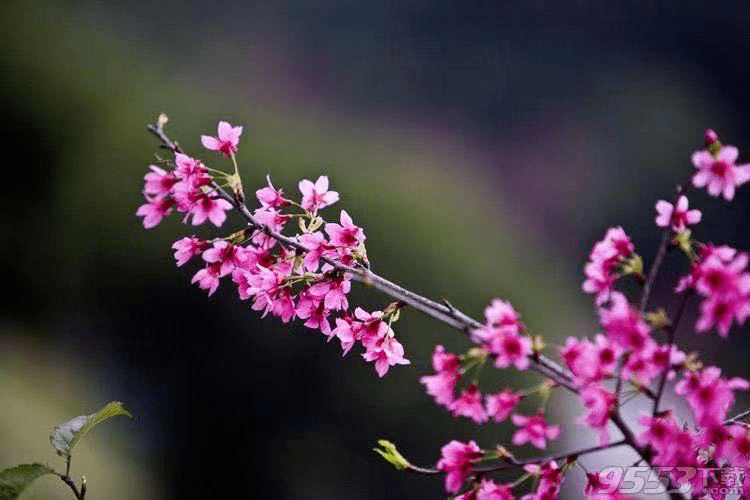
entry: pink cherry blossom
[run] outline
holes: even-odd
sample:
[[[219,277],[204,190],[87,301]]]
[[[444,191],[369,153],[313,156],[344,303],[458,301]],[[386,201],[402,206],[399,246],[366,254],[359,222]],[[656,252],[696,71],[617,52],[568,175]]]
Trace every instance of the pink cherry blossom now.
[[[688,210],[688,198],[683,195],[678,198],[676,205],[664,200],[659,200],[656,204],[657,215],[655,221],[657,226],[666,228],[670,227],[676,232],[681,232],[685,230],[687,225],[693,225],[699,223],[701,219],[701,212],[698,210]]]
[[[609,443],[609,435],[607,431],[607,424],[613,413],[617,399],[613,393],[597,385],[590,385],[581,392],[581,399],[583,404],[589,411],[581,421],[589,427],[599,432],[599,445],[605,445]]]
[[[586,279],[582,286],[583,292],[596,295],[597,305],[607,300],[615,282],[619,275],[618,266],[633,255],[635,249],[629,237],[620,226],[609,228],[604,239],[596,243],[592,249],[589,260],[584,269]]]
[[[522,496],[520,500],[554,500],[558,498],[562,481],[564,478],[562,471],[555,461],[544,462],[540,465],[534,464],[524,465],[524,469],[527,473],[532,474],[538,478],[538,484],[535,492]]]
[[[208,245],[208,242],[202,241],[194,236],[182,238],[174,243],[172,247],[175,251],[174,256],[177,262],[177,266],[179,267],[185,264],[193,257],[201,253],[204,248]]]
[[[640,314],[629,302],[625,295],[619,292],[613,292],[610,297],[610,306],[599,308],[600,323],[606,332],[607,338],[623,349],[638,352],[645,347],[650,337],[650,329],[648,325],[642,318]]]
[[[441,448],[442,457],[438,462],[436,467],[445,474],[445,488],[448,493],[457,493],[465,480],[471,472],[474,464],[482,458],[483,454],[475,442],[463,443],[456,440],[453,440]]]
[[[320,209],[330,205],[339,200],[339,193],[335,191],[329,191],[329,182],[327,176],[320,176],[314,184],[308,180],[302,180],[299,184],[299,189],[303,196],[301,204],[302,208],[311,212],[315,212]]]
[[[451,403],[450,408],[454,416],[464,416],[470,418],[475,422],[480,424],[488,421],[488,416],[482,403],[482,395],[476,385],[472,384],[461,392],[460,396]]]
[[[332,223],[325,224],[325,232],[329,235],[330,241],[330,245],[337,246],[348,247],[352,248],[365,241],[365,234],[361,228],[354,225],[352,220],[346,211],[342,210],[340,216],[340,224]]]
[[[459,357],[451,353],[446,353],[442,345],[437,345],[432,357],[433,368],[437,373],[433,375],[424,376],[420,378],[420,382],[425,386],[428,394],[434,397],[437,404],[450,407],[454,399],[454,390],[456,382],[462,377],[459,371],[460,361]]]
[[[218,137],[214,137],[205,135],[201,135],[201,142],[206,149],[218,151],[228,157],[232,156],[239,149],[237,148],[243,129],[242,125],[234,127],[224,121],[219,121],[217,132]]]
[[[321,232],[308,233],[304,233],[298,237],[298,241],[306,250],[303,260],[303,265],[308,272],[317,272],[320,264],[320,258],[331,248],[324,236]]]
[[[201,289],[208,290],[208,295],[210,296],[215,292],[219,285],[220,279],[220,264],[211,264],[200,270],[196,273],[190,283],[197,283]]]
[[[324,302],[307,293],[301,294],[296,309],[296,313],[299,318],[306,320],[304,326],[314,329],[320,329],[322,333],[328,336],[332,336],[332,330],[329,319],[330,312],[325,306]]]
[[[524,396],[523,392],[516,392],[506,389],[499,393],[495,394],[490,394],[485,396],[486,410],[490,417],[496,422],[500,422],[506,419],[513,411]]]
[[[176,167],[174,171],[176,177],[181,179],[187,189],[195,189],[210,183],[211,179],[205,166],[198,160],[181,153],[176,153],[175,158],[175,163]]]
[[[144,217],[143,222],[144,227],[147,229],[153,228],[161,222],[162,218],[170,213],[175,203],[172,199],[166,198],[161,199],[154,197],[150,197],[146,196],[147,203],[139,207],[136,213],[137,216]]]
[[[172,188],[177,181],[177,180],[173,172],[168,172],[156,166],[152,165],[148,167],[152,170],[143,177],[146,181],[144,188],[144,193],[153,195],[158,199],[162,199],[170,195]]]
[[[520,328],[521,325],[519,315],[513,307],[510,302],[497,299],[493,299],[488,307],[486,307],[484,312],[486,320],[486,325],[492,327],[506,327],[510,326]]]
[[[482,479],[480,486],[476,493],[476,500],[513,500],[514,498],[512,491],[512,485],[506,484],[499,485],[489,479]]]
[[[542,413],[539,413],[533,417],[520,414],[513,414],[511,417],[512,423],[520,428],[514,434],[512,438],[513,444],[518,445],[529,443],[540,449],[545,449],[547,440],[551,441],[556,439],[560,433],[560,429],[558,425],[548,426]]]
[[[560,353],[565,363],[581,385],[600,380],[613,374],[616,368],[622,349],[603,335],[597,333],[594,343],[587,339],[580,340],[571,336],[567,339],[565,347],[561,348]]]
[[[380,377],[384,376],[392,365],[407,365],[411,362],[404,358],[404,348],[396,339],[391,336],[387,336],[381,339],[377,343],[368,345],[367,350],[363,355],[364,359],[369,362],[375,361],[375,365],[376,371]]]
[[[341,344],[343,351],[343,355],[346,355],[356,342],[355,332],[353,330],[354,321],[347,316],[343,316],[343,317],[335,319],[335,327],[330,334],[337,337]]]
[[[263,207],[282,208],[291,204],[290,200],[283,197],[283,189],[276,190],[270,180],[270,176],[266,176],[268,186],[256,191],[256,196],[262,205]]]
[[[348,302],[346,296],[349,292],[351,288],[351,281],[343,276],[337,276],[328,281],[317,283],[308,289],[309,294],[319,300],[324,301],[326,308],[330,310],[340,310],[348,308]]]
[[[722,195],[728,202],[733,199],[736,187],[750,181],[750,164],[736,165],[739,154],[738,148],[731,146],[721,146],[714,156],[710,150],[703,150],[693,153],[691,159],[697,170],[693,176],[692,181],[693,185],[698,188],[707,187],[709,195],[716,197]]]
[[[688,372],[675,387],[675,393],[684,397],[690,406],[699,425],[705,426],[723,421],[726,417],[728,411],[734,402],[734,391],[738,390],[747,391],[750,387],[750,382],[740,378],[725,379],[721,377],[721,369],[713,366],[706,368],[699,372]]]
[[[208,263],[219,263],[220,277],[226,276],[232,272],[235,267],[242,267],[242,264],[248,259],[244,248],[236,246],[224,240],[213,241],[213,246],[203,252],[203,259]]]

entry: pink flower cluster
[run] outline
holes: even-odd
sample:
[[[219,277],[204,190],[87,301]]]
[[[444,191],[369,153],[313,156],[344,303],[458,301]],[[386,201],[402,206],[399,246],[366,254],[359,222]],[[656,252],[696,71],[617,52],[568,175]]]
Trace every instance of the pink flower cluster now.
[[[596,243],[591,252],[589,260],[584,269],[586,279],[582,286],[584,292],[596,295],[596,299],[599,304],[607,300],[616,280],[622,276],[622,265],[634,255],[635,248],[629,237],[620,226],[610,228],[605,235],[604,239]]]
[[[212,179],[206,168],[200,161],[178,152],[175,157],[175,169],[168,172],[157,166],[150,166],[151,172],[145,175],[146,183],[144,189],[144,193],[147,203],[138,208],[137,215],[144,217],[143,222],[145,228],[154,228],[176,206],[177,210],[185,214],[184,221],[192,217],[192,225],[201,225],[208,220],[217,227],[221,226],[226,219],[226,212],[233,207],[228,201],[221,199],[211,185]]]
[[[714,325],[721,336],[726,337],[734,321],[741,326],[750,316],[750,274],[747,270],[748,254],[739,252],[735,249],[727,246],[716,246],[708,244],[701,248],[699,258],[692,268],[691,273],[678,284],[677,291],[684,292],[689,289],[693,289],[702,296],[701,313],[696,324],[696,329],[701,332],[708,332]]]
[[[329,339],[338,338],[345,355],[358,342],[364,347],[364,360],[374,363],[377,373],[382,377],[394,365],[409,364],[390,324],[398,319],[399,303],[392,304],[383,311],[367,312],[358,307],[351,309],[347,297],[351,289],[351,275],[335,265],[350,266],[366,261],[365,236],[363,229],[355,225],[347,212],[342,210],[337,223],[325,223],[317,211],[339,201],[339,193],[329,190],[328,178],[322,175],[315,183],[303,179],[299,184],[301,199],[298,204],[289,199],[267,179],[268,185],[255,193],[260,205],[252,214],[256,224],[226,237],[203,241],[195,236],[184,237],[173,244],[177,265],[181,267],[200,254],[204,265],[193,277],[192,281],[211,295],[218,289],[221,279],[230,276],[236,286],[241,300],[252,300],[252,308],[265,316],[270,313],[286,323],[298,318],[304,321],[304,326],[318,330]],[[212,172],[199,161],[181,153],[176,153],[172,171],[153,166],[145,178],[146,204],[139,208],[137,214],[144,217],[144,227],[154,227],[175,205],[196,226],[208,220],[218,227],[225,222],[227,211],[234,207],[230,202],[220,197]],[[217,151],[228,157],[235,157],[242,129],[220,121],[217,137],[202,136],[202,143],[208,149]],[[294,245],[281,244],[273,234],[280,234],[294,217],[299,218],[301,231],[290,238]],[[303,209],[303,213],[288,213],[283,210],[295,206]]]

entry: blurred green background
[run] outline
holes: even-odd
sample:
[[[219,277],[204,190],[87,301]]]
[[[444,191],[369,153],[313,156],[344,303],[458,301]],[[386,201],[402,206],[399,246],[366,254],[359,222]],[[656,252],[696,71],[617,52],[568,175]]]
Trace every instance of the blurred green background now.
[[[27,461],[58,461],[46,439],[52,426],[113,399],[123,400],[137,418],[107,423],[82,445],[72,471],[89,479],[89,498],[172,498],[251,495],[288,499],[351,498],[441,498],[441,482],[397,473],[369,450],[378,438],[392,439],[416,463],[433,464],[446,440],[476,438],[486,447],[509,441],[510,428],[455,421],[431,402],[418,383],[436,342],[461,351],[468,345],[460,335],[411,311],[396,328],[413,365],[395,368],[382,380],[356,354],[342,359],[338,348],[301,327],[258,319],[225,283],[211,299],[189,283],[192,272],[174,268],[170,244],[187,231],[175,218],[148,232],[133,214],[141,201],[142,179],[157,147],[144,128],[162,111],[171,117],[167,130],[189,151],[202,155],[198,136],[214,131],[218,119],[245,125],[239,159],[247,192],[263,184],[266,174],[293,194],[298,180],[327,174],[343,198],[340,203],[367,232],[368,252],[376,272],[428,296],[449,299],[477,317],[491,297],[511,299],[531,328],[545,335],[552,348],[567,336],[595,333],[591,301],[580,292],[581,268],[591,245],[609,225],[623,224],[649,262],[659,236],[651,222],[654,202],[690,174],[689,155],[709,125],[747,154],[749,142],[747,81],[750,55],[750,6],[733,2],[640,2],[405,2],[5,1],[0,8],[0,102],[7,169],[0,232],[6,294],[0,310],[0,468]],[[750,247],[749,194],[742,191],[733,205],[694,195],[706,214],[698,237]],[[686,344],[735,375],[748,376],[746,329],[727,342],[692,335],[685,329]],[[28,498],[68,498],[63,485],[44,478],[26,494]],[[684,265],[668,264],[655,300],[670,308],[669,288]],[[564,399],[554,396],[551,404],[568,430],[580,432]],[[531,384],[514,373],[492,373],[486,387]],[[389,300],[367,290],[356,290],[356,301],[379,308]]]

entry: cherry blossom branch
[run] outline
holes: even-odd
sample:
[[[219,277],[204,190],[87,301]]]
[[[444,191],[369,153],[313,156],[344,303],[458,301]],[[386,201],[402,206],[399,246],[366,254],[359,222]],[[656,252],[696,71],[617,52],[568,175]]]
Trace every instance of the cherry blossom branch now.
[[[492,473],[519,468],[526,466],[547,462],[565,460],[574,460],[581,456],[604,450],[629,444],[625,439],[607,444],[590,447],[572,452],[568,452],[557,455],[541,457],[525,460],[514,460],[510,463],[503,463],[491,466],[474,468],[473,472],[477,474],[483,474]],[[443,474],[443,471],[433,468],[427,468],[411,465],[404,470],[419,475],[436,475]]]
[[[739,422],[743,422],[746,418],[750,417],[750,409],[748,409],[728,419],[723,422],[724,425],[730,425]]]
[[[402,287],[372,272],[368,265],[359,263],[351,266],[321,255],[320,260],[338,271],[351,275],[352,279],[376,289],[451,327],[467,334],[483,326],[480,322],[467,315],[448,303],[439,303]],[[234,196],[213,181],[209,185],[219,196],[230,204],[247,222],[250,228],[260,231],[288,248],[304,253],[308,250],[297,240],[284,235],[257,220],[245,205],[241,191],[241,184],[233,185]],[[530,355],[531,369],[552,380],[555,384],[563,387],[576,394],[581,394],[581,388],[575,384],[572,375],[563,367],[540,353],[535,352]],[[650,465],[651,451],[639,445],[633,432],[618,413],[614,412],[610,417],[611,422],[621,431],[623,438],[617,445],[626,444],[630,446]],[[163,128],[167,118],[161,115],[156,125],[150,125],[146,128],[160,140],[163,147],[175,153],[181,153],[182,149],[165,134]],[[669,243],[668,236],[665,236],[658,255],[645,286],[642,302],[647,303],[649,294]],[[673,498],[683,498],[682,494],[673,495]],[[572,455],[581,455],[581,450]],[[596,447],[596,450],[606,448]],[[569,454],[563,457],[573,456]]]
[[[668,340],[667,363],[661,375],[655,397],[653,403],[653,408],[652,415],[656,416],[662,396],[666,386],[666,382],[671,366],[671,359],[672,351],[675,341],[676,332],[690,296],[690,291],[684,291],[681,296],[675,316],[671,323],[666,327],[668,332]]]
[[[342,272],[350,273],[355,280],[402,301],[429,316],[465,333],[469,333],[472,329],[479,328],[482,324],[451,305],[441,304],[404,288],[374,273],[364,266],[358,267],[349,266],[321,255],[320,260]],[[257,221],[245,205],[212,181],[211,185],[221,197],[233,205],[236,210],[245,218],[251,227],[259,230],[288,247],[303,252],[308,250],[296,240],[277,232]],[[555,381],[559,385],[575,390],[570,374],[558,364],[541,354],[532,357],[532,362],[539,372]],[[167,119],[161,115],[156,125],[148,125],[146,129],[161,141],[163,147],[175,153],[181,153],[182,149],[166,135],[163,129]]]

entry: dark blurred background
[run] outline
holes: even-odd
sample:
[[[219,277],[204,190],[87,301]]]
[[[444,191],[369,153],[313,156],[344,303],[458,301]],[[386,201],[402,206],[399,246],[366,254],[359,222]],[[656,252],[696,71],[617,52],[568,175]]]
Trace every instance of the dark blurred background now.
[[[453,419],[432,403],[416,380],[428,370],[435,343],[462,350],[468,346],[459,334],[409,311],[396,327],[413,365],[395,368],[382,380],[355,354],[342,359],[339,348],[302,328],[259,319],[225,282],[211,299],[188,282],[195,269],[175,269],[170,244],[187,231],[175,218],[148,232],[133,214],[141,201],[142,179],[157,147],[144,128],[162,111],[170,115],[169,131],[189,151],[200,152],[199,134],[213,132],[219,118],[246,126],[239,157],[247,191],[253,192],[267,174],[292,193],[298,180],[328,173],[345,209],[367,230],[369,255],[375,271],[431,297],[445,297],[477,316],[491,297],[510,298],[533,329],[545,335],[553,348],[570,335],[592,335],[597,329],[590,300],[580,292],[581,270],[588,251],[609,225],[623,224],[649,263],[660,236],[652,223],[654,203],[691,174],[690,152],[701,146],[704,128],[713,127],[749,159],[750,6],[747,2],[341,1],[129,1],[70,2],[5,0],[0,7],[0,126],[6,145],[0,235],[5,296],[0,307],[0,467],[36,460],[60,466],[46,439],[51,426],[116,398],[125,401],[137,418],[102,427],[80,447],[72,472],[87,475],[91,498],[213,498],[247,496],[286,499],[444,498],[441,481],[399,474],[370,451],[378,437],[392,439],[415,463],[432,464],[446,440],[476,438],[485,448],[510,441],[508,426],[479,427]],[[691,200],[705,211],[698,238],[750,247],[750,192],[745,188],[731,205],[697,193]],[[725,342],[691,333],[687,321],[680,338],[732,375],[749,376],[747,327]],[[669,289],[686,266],[678,260],[667,265],[654,303],[673,308]],[[551,404],[568,430],[592,442],[574,421],[581,409],[554,395]],[[68,492],[50,478],[34,484],[27,498],[67,498]],[[486,387],[527,386],[536,378],[493,372]],[[389,299],[358,289],[353,296],[368,307],[382,307]]]

